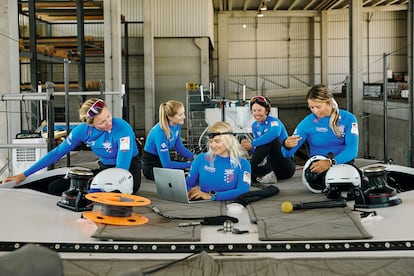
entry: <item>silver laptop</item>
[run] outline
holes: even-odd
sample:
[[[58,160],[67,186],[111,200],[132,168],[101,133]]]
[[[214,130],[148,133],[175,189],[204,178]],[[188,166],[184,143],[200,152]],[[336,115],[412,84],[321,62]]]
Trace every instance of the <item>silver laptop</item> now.
[[[185,203],[211,202],[210,200],[189,200],[187,188],[184,171],[180,169],[176,169],[162,168],[154,167],[153,169],[155,184],[156,182],[157,195],[160,199],[178,202]]]

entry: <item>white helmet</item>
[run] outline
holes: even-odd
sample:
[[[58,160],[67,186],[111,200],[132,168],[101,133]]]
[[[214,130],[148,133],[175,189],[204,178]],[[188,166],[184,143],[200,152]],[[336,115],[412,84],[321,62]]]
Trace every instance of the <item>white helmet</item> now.
[[[90,192],[113,192],[118,191],[124,194],[132,194],[133,190],[133,177],[131,173],[127,170],[120,168],[108,168],[100,172],[94,177],[90,186]]]
[[[357,169],[353,166],[348,164],[339,164],[331,167],[327,172],[325,178],[325,183],[327,190],[333,186],[340,188],[341,185],[345,189],[353,187],[353,188],[357,188],[361,187],[361,178],[360,174]]]
[[[320,174],[311,172],[310,169],[310,165],[315,161],[323,160],[327,160],[328,158],[324,156],[318,155],[316,155],[307,160],[303,168],[302,177],[302,182],[307,189],[314,193],[322,193],[325,189],[324,173]]]

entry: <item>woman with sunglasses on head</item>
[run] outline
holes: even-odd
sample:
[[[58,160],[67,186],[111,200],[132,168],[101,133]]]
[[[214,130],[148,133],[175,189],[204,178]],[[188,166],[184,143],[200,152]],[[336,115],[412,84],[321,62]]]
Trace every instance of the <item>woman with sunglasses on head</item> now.
[[[186,179],[189,199],[194,200],[205,199],[215,201],[234,200],[239,196],[249,191],[251,183],[251,169],[248,160],[246,159],[247,153],[241,146],[239,142],[233,133],[230,125],[225,122],[217,122],[210,127],[207,132],[208,140],[208,152],[199,154],[191,165],[190,172]]]
[[[174,149],[183,157],[190,160],[194,159],[194,154],[183,145],[181,134],[181,127],[184,123],[185,117],[185,109],[183,103],[174,100],[170,100],[160,104],[159,111],[159,122],[150,131],[146,139],[142,158],[143,172],[144,175],[147,179],[154,180],[153,168],[157,167],[179,169],[186,169],[190,167],[192,163],[183,161],[171,160],[170,151]]]
[[[250,104],[250,109],[255,120],[252,125],[253,140],[243,139],[241,142],[242,146],[247,150],[251,152],[251,158],[250,162],[252,170],[252,181],[258,183],[275,183],[277,179],[281,180],[291,178],[295,171],[295,163],[293,159],[284,157],[281,151],[282,143],[288,136],[285,126],[279,119],[270,115],[271,107],[270,101],[266,97],[260,96],[251,97]]]
[[[80,106],[79,113],[80,119],[83,123],[73,128],[66,139],[55,148],[49,152],[32,166],[22,173],[14,176],[7,177],[4,182],[14,180],[16,185],[30,175],[44,168],[53,164],[59,160],[65,155],[82,143],[89,147],[99,158],[100,169],[92,170],[95,174],[104,169],[112,167],[122,168],[130,171],[133,177],[133,193],[137,192],[140,187],[141,179],[140,161],[138,155],[138,149],[135,134],[132,128],[127,122],[120,118],[114,118],[109,110],[101,99],[93,98],[87,100]],[[55,195],[60,195],[70,187],[70,180],[63,178],[49,183],[48,192]]]
[[[334,164],[352,163],[357,156],[358,152],[358,125],[356,117],[351,113],[345,110],[340,109],[331,92],[327,86],[319,84],[312,87],[309,91],[306,97],[308,106],[312,113],[306,116],[297,126],[294,131],[293,135],[288,137],[284,142],[283,152],[284,156],[292,156],[300,147],[304,142],[308,143],[310,157],[318,155],[328,157],[328,159],[313,162],[310,166],[311,173],[324,173]]]

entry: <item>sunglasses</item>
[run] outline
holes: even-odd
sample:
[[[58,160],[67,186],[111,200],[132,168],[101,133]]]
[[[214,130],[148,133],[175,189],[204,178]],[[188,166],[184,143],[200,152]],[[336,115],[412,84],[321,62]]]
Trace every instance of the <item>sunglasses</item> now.
[[[268,103],[267,99],[263,96],[256,96],[252,97],[250,101],[252,102],[250,103],[261,102],[265,104],[268,105]]]
[[[88,118],[93,119],[99,114],[99,111],[103,109],[105,105],[105,103],[100,99],[99,99],[88,109],[87,113],[86,113]]]
[[[206,133],[207,137],[210,139],[214,138],[215,136],[229,134],[234,135],[234,133],[232,132],[209,132],[211,133]]]

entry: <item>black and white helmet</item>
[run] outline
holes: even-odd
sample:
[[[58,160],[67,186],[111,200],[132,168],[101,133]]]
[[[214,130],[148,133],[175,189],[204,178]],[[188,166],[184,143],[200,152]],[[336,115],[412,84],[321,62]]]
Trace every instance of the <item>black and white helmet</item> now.
[[[353,166],[348,164],[339,164],[331,167],[327,172],[325,178],[325,185],[327,189],[333,186],[342,186],[346,188],[347,186],[351,188],[361,188],[361,178],[360,174],[357,169]]]
[[[132,194],[133,190],[133,177],[131,173],[127,170],[120,168],[109,168],[100,172],[94,177],[90,186],[90,192],[119,192],[123,194]]]
[[[316,155],[307,160],[303,168],[302,177],[302,182],[307,189],[314,193],[322,193],[325,189],[325,173],[320,174],[311,172],[310,169],[311,164],[316,161],[323,160],[327,160],[328,158],[324,156],[318,155]]]

